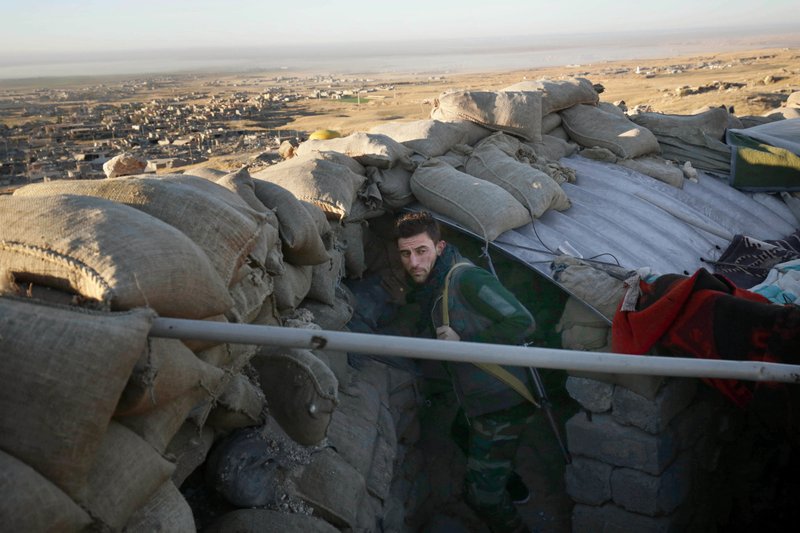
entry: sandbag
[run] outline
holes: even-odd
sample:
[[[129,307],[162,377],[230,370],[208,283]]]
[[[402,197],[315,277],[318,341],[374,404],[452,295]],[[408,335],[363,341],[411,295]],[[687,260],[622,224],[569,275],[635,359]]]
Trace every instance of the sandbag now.
[[[104,313],[41,305],[16,299],[0,298],[0,449],[31,466],[71,497],[76,498],[86,483],[89,470],[99,452],[100,444],[118,400],[138,359],[145,351],[153,313],[143,309],[122,313]]]
[[[197,167],[185,171],[184,174],[195,176],[212,181],[215,181],[229,173],[226,171],[209,167]]]
[[[328,441],[338,454],[366,478],[370,471],[375,447],[378,436],[378,421],[381,402],[380,394],[375,387],[362,380],[356,380],[346,391],[342,391],[337,409],[333,413],[328,431]]]
[[[174,469],[174,465],[165,459],[135,434],[119,424],[112,422],[101,444],[97,458],[89,474],[86,496],[77,501],[104,525],[114,530],[121,530],[135,511],[143,506],[169,478]]]
[[[366,176],[354,172],[346,166],[311,152],[307,156],[297,157],[269,167],[253,175],[256,179],[272,182],[290,191],[298,200],[307,201],[320,207],[329,218],[340,219],[348,215],[358,191],[366,181]],[[331,141],[306,141],[324,143],[338,141],[338,138]]]
[[[371,129],[369,133],[377,133],[386,135],[396,141],[401,143],[416,152],[427,157],[434,157],[442,155],[448,151],[456,144],[463,142],[464,134],[460,129],[451,123],[434,120],[418,120],[409,122],[402,122],[396,121],[378,125]]]
[[[669,163],[661,157],[655,156],[644,156],[633,159],[621,159],[617,161],[617,164],[669,184],[678,188],[683,188],[684,174],[681,167]]]
[[[543,116],[542,121],[542,133],[543,135],[551,131],[560,126],[562,121],[560,116],[557,112],[553,112],[547,114]]]
[[[331,224],[328,220],[324,211],[318,206],[312,203],[304,201],[300,201],[301,205],[305,208],[311,217],[324,244],[326,249],[330,249],[331,235]]]
[[[580,104],[561,111],[562,125],[571,139],[583,146],[591,148],[597,146],[609,149],[621,158],[632,158],[660,151],[659,144],[652,132],[626,118],[615,113],[610,113],[592,105]]]
[[[115,179],[95,180],[57,180],[25,186],[15,191],[15,196],[46,196],[70,194],[103,198],[135,208],[169,224],[182,232],[203,250],[226,285],[230,285],[236,272],[243,263],[255,244],[256,238],[265,222],[264,216],[241,202],[237,209],[218,196],[229,191],[214,184],[216,194],[167,178],[124,177]],[[199,177],[194,180],[205,181]]]
[[[282,485],[280,454],[281,450],[270,441],[262,428],[247,428],[234,432],[220,441],[209,456],[205,468],[205,476],[206,484],[217,492],[232,505],[239,507],[253,507],[276,506],[287,491]]]
[[[339,528],[350,528],[355,526],[358,510],[366,495],[365,482],[360,474],[333,450],[326,448],[314,454],[310,463],[301,469],[295,480],[297,496],[313,507],[315,516],[319,516]]]
[[[559,256],[553,261],[554,279],[562,285],[572,294],[598,311],[608,320],[612,320],[620,303],[626,292],[624,281],[612,276],[608,273],[582,260],[568,256]]]
[[[648,129],[655,135],[665,135],[690,141],[702,134],[707,135],[716,140],[723,140],[725,131],[728,125],[728,113],[726,109],[717,107],[695,115],[680,115],[649,112],[630,115],[630,120]]]
[[[468,120],[494,131],[503,131],[516,135],[533,142],[541,142],[542,115],[541,94],[537,92],[523,92],[505,91],[499,92],[477,91],[454,91],[441,94],[434,102],[434,108],[431,113],[431,118],[442,120]]]
[[[197,531],[192,510],[187,501],[172,481],[168,480],[161,486],[145,504],[133,513],[124,529],[125,533],[146,533],[159,532],[182,533],[193,533]]]
[[[127,416],[145,413],[182,395],[193,388],[204,387],[213,390],[218,386],[224,375],[223,371],[202,361],[178,339],[151,338],[148,342],[148,349],[138,360],[124,389],[114,412],[114,416]]]
[[[181,427],[194,407],[200,404],[217,390],[208,390],[197,387],[189,390],[182,395],[158,406],[151,410],[141,414],[115,418],[117,422],[132,431],[159,453],[164,453],[170,442]]]
[[[579,149],[576,144],[548,134],[543,134],[541,143],[532,144],[530,145],[539,158],[543,158],[549,161],[558,161],[562,158],[571,156]]]
[[[60,196],[0,198],[0,279],[14,279],[18,283],[32,282],[77,294],[85,301],[114,310],[150,306],[162,316],[200,319],[222,313],[232,305],[225,284],[203,251],[179,230],[139,210],[108,200],[83,196]]]
[[[301,303],[300,308],[309,310],[314,315],[314,323],[318,324],[323,330],[342,331],[354,312],[351,305],[337,294],[332,305],[327,304],[311,299],[306,299]]]
[[[344,272],[348,278],[361,278],[366,270],[366,266],[364,250],[363,235],[364,224],[357,222],[351,223],[345,222],[339,233],[338,239],[344,250]]]
[[[279,233],[282,244],[282,250],[283,256],[286,261],[295,265],[310,265],[322,263],[329,258],[314,221],[307,211],[293,193],[277,184],[259,179],[258,174],[254,174],[254,184],[257,198],[275,213],[279,222]]]
[[[226,432],[239,428],[264,424],[265,397],[260,388],[252,383],[245,375],[240,373],[233,376],[217,400],[206,421],[207,425],[221,432]]]
[[[314,445],[324,438],[333,412],[338,402],[338,382],[329,368],[309,351],[300,349],[286,349],[263,346],[250,362],[259,374],[260,384],[265,395],[271,414],[289,436],[299,444]]]
[[[498,185],[458,171],[452,167],[433,158],[419,167],[412,176],[411,185],[413,193],[423,205],[458,222],[485,240],[492,241],[503,232],[531,223],[531,216],[527,209],[508,192]]]
[[[354,159],[363,166],[373,166],[386,169],[398,166],[402,166],[413,170],[410,159],[412,150],[386,135],[375,133],[356,132],[348,136],[327,140],[309,140],[300,144],[296,150],[298,157],[313,156],[315,152],[333,152],[346,155]]]
[[[311,284],[305,297],[316,300],[329,305],[333,305],[335,297],[336,288],[341,281],[344,274],[344,253],[338,246],[334,246],[329,252],[331,256],[331,261],[312,267],[312,273]]]
[[[564,80],[547,80],[547,79],[523,81],[505,88],[504,91],[537,91],[541,93],[542,107],[543,116],[580,104],[596,104],[599,100],[599,96],[590,80],[583,78],[575,78]]]
[[[610,351],[611,331],[611,325],[601,316],[590,309],[576,297],[570,296],[567,301],[561,317],[555,328],[557,333],[561,333],[561,344],[564,349],[587,351],[601,351],[606,352]]]
[[[176,487],[180,487],[183,483],[200,465],[204,463],[215,439],[215,431],[209,427],[199,428],[187,420],[182,426],[170,442],[166,450],[166,456],[174,458],[175,464],[175,470],[170,478]]]
[[[274,277],[274,289],[275,303],[279,312],[296,308],[307,295],[311,287],[314,266],[295,266],[287,263],[284,274]]]
[[[544,173],[506,154],[497,144],[498,136],[505,136],[501,133],[489,137],[476,146],[466,165],[467,173],[498,185],[508,192],[528,210],[532,218],[539,218],[549,209],[564,210],[570,208],[570,202],[563,190],[554,180]]]
[[[382,169],[370,166],[366,170],[368,178],[376,184],[381,194],[382,201],[386,206],[397,209],[411,203],[414,199],[410,186],[410,180],[412,172],[402,167],[395,167],[391,169]],[[352,213],[349,219],[353,218]]]
[[[238,195],[250,208],[271,218],[274,216],[269,214],[270,209],[265,206],[258,198],[255,192],[255,185],[246,166],[236,171],[212,178],[206,178],[214,182],[228,190]]]
[[[283,533],[292,532],[315,533],[337,533],[341,531],[320,518],[303,514],[287,513],[263,509],[241,509],[227,513],[211,524],[208,528],[204,529],[204,533]]]
[[[229,292],[233,301],[233,305],[229,311],[225,313],[226,318],[232,323],[250,323],[257,317],[265,299],[274,291],[274,279],[263,268],[246,266],[243,267],[244,272],[240,281],[230,288]],[[285,272],[285,265],[282,270]]]
[[[88,514],[63,492],[32,468],[14,457],[0,451],[0,492],[3,496],[0,500],[0,518],[3,530],[11,532],[80,531],[89,526],[93,521]]]

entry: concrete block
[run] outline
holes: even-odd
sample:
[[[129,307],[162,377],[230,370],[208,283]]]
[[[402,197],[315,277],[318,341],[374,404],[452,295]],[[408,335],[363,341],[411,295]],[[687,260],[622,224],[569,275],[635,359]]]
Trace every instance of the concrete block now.
[[[668,378],[660,376],[602,373],[578,371],[569,371],[569,375],[591,379],[607,383],[613,385],[620,385],[629,389],[649,399],[654,399],[663,382]]]
[[[569,376],[566,381],[566,389],[572,398],[579,402],[583,408],[595,413],[601,413],[607,411],[611,408],[611,404],[614,388],[612,384],[581,377]]]
[[[615,469],[611,476],[611,489],[614,503],[629,511],[650,516],[664,515],[669,514],[687,499],[692,484],[691,461],[687,453],[677,459],[660,476],[654,476],[637,470],[626,468]]]
[[[614,421],[611,415],[607,414],[594,415],[590,422],[584,413],[577,413],[565,423],[569,450],[574,455],[581,455],[614,465],[638,469],[653,475],[658,475],[671,463],[677,452],[677,448],[671,432],[665,431],[657,435],[651,434],[632,426],[624,426]]]
[[[601,507],[596,507],[578,504],[573,508],[572,519],[572,533],[629,533],[633,532],[640,533],[675,533],[684,531],[689,521],[686,512],[678,511],[670,515],[658,517],[651,517],[629,512],[613,504],[607,504]]]
[[[600,505],[610,500],[612,495],[611,488],[611,476],[613,467],[603,462],[581,457],[574,457],[572,463],[565,468],[565,481],[567,492],[572,499],[576,502],[591,505]]]
[[[625,425],[633,425],[652,433],[659,433],[667,428],[670,421],[682,410],[691,403],[697,389],[697,380],[688,378],[670,380],[663,386],[652,400],[638,394],[623,387],[616,387],[612,400],[612,413],[616,421]]]

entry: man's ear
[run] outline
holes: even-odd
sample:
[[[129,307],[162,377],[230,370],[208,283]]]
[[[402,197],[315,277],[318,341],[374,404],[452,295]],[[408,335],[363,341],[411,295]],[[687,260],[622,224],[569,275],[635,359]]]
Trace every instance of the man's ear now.
[[[436,243],[436,252],[437,256],[440,256],[444,249],[447,243],[443,240],[441,240]]]

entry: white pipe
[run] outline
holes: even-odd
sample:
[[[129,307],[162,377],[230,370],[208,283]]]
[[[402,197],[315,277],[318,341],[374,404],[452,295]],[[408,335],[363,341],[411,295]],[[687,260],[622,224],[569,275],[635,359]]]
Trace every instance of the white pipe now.
[[[748,361],[716,360],[655,356],[641,356],[596,352],[464,342],[458,342],[345,332],[167,318],[155,318],[149,335],[156,337],[277,346],[312,349],[329,349],[340,351],[413,358],[468,362],[496,363],[505,365],[611,373],[666,376],[739,379],[743,380],[800,383],[800,366],[794,365]]]

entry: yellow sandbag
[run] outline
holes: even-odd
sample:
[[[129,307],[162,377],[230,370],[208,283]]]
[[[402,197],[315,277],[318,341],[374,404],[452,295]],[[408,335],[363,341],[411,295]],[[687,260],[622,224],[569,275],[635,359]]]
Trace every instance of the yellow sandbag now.
[[[332,139],[341,137],[341,135],[338,131],[326,129],[317,130],[310,134],[309,140],[313,139],[322,140]]]

